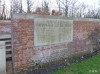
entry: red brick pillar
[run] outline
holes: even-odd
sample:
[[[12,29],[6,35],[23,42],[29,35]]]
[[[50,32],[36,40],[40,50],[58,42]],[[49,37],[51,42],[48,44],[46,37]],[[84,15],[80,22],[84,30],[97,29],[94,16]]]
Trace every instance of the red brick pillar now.
[[[15,72],[16,70],[20,70],[26,68],[29,64],[31,57],[32,57],[34,48],[33,49],[34,45],[34,41],[33,43],[34,39],[34,25],[33,20],[29,19],[14,19],[12,20],[13,26],[13,46],[14,60],[14,66],[15,70],[14,68]]]

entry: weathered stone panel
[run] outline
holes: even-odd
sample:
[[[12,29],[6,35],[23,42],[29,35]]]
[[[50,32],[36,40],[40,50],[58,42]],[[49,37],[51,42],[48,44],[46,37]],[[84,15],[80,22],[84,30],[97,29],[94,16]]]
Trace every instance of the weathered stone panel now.
[[[34,44],[35,46],[39,46],[40,44],[40,46],[45,45],[58,44],[56,43],[70,42],[73,40],[73,21],[71,20],[57,19],[53,19],[39,18],[41,19],[37,18],[39,19],[34,19]]]

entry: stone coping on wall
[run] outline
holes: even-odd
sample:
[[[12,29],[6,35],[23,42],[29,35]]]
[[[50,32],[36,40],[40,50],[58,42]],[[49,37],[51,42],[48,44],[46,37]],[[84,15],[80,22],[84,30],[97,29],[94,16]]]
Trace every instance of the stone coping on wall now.
[[[9,34],[0,34],[0,39],[11,38],[11,35]]]
[[[35,14],[25,13],[14,13],[12,17],[13,20],[14,18],[17,19],[24,19],[22,18],[27,19],[39,18],[43,18],[54,19],[66,19],[76,21],[94,21],[92,22],[96,21],[94,22],[100,22],[100,19],[86,18],[75,18],[62,16],[58,16],[44,15]]]
[[[11,23],[11,20],[0,20],[0,23]]]

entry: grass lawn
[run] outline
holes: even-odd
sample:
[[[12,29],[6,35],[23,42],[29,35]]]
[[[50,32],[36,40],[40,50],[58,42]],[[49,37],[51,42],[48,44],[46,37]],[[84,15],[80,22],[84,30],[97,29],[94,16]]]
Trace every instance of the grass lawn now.
[[[94,56],[93,57],[88,59],[76,64],[73,64],[64,68],[62,68],[53,72],[49,73],[50,74],[100,74],[100,54]]]

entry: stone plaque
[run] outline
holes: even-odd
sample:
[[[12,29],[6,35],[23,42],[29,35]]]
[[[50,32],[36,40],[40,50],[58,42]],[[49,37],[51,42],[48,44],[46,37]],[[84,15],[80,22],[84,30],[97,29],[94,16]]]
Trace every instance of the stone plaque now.
[[[73,21],[71,20],[57,19],[41,19],[43,18],[39,19],[40,18],[34,20],[34,45],[36,46],[43,45],[47,45],[59,43],[68,42],[72,41],[73,37]]]

